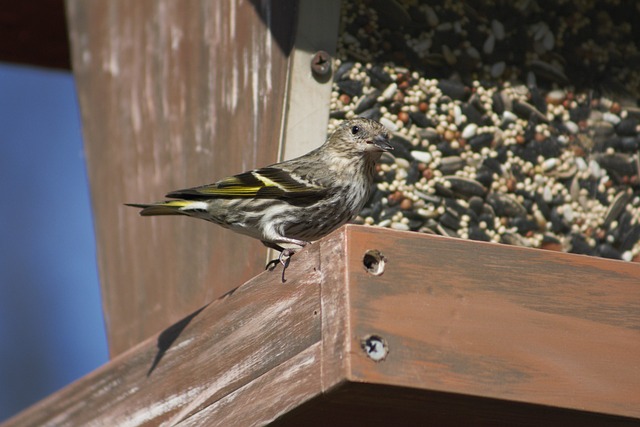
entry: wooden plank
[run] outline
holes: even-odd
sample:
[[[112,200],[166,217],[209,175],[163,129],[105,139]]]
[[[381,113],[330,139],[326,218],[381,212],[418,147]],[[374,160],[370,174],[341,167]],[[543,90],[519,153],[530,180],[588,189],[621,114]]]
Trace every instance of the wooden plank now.
[[[176,425],[183,427],[204,425],[211,426],[256,426],[268,424],[321,394],[320,376],[320,359],[322,355],[322,344],[318,342],[289,360],[248,384],[214,403]]]
[[[117,357],[101,368],[7,421],[2,427],[24,426],[107,425],[130,426],[169,424],[188,419],[208,406],[257,379],[261,376],[319,343],[321,322],[319,298],[318,249],[312,248],[296,256],[296,269],[288,269],[286,286],[281,283],[279,271],[265,272],[163,332]],[[291,369],[278,371],[293,375],[292,380],[305,373],[310,357],[315,357],[312,350],[292,362]],[[299,388],[302,398],[308,394],[308,386]],[[281,397],[268,396],[281,403]],[[217,407],[225,408],[225,402],[220,402]]]
[[[375,363],[361,351],[352,351],[350,379],[354,381],[402,386],[570,409],[591,411],[640,418],[640,265],[590,257],[423,235],[349,226],[345,231],[349,247],[347,259],[352,348],[356,349],[361,339],[372,333],[387,340],[390,352],[384,361]],[[388,258],[384,274],[372,277],[363,267],[363,254],[370,249],[378,249]]]
[[[322,390],[326,392],[344,382],[349,372],[349,350],[352,334],[350,329],[348,291],[346,284],[347,279],[345,265],[343,261],[346,257],[346,234],[341,231],[330,234],[315,245],[320,247],[320,270],[322,277],[321,297],[322,311],[322,367],[321,372]]]
[[[260,243],[204,222],[187,218],[140,218],[135,210],[122,205],[126,202],[150,202],[162,199],[168,191],[208,183],[229,175],[275,162],[282,130],[284,94],[296,12],[295,2],[190,1],[67,0],[73,67],[77,83],[95,220],[99,269],[110,352],[113,357],[173,323],[218,296],[260,272],[264,266],[265,251]]]

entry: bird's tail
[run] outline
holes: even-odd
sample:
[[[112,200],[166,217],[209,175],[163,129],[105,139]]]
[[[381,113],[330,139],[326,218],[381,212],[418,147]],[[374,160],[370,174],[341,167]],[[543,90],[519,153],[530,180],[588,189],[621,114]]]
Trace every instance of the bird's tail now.
[[[188,215],[188,211],[194,203],[202,203],[186,200],[170,200],[172,201],[167,201],[149,204],[145,204],[127,203],[126,206],[134,207],[143,209],[138,213],[142,216],[171,215]]]

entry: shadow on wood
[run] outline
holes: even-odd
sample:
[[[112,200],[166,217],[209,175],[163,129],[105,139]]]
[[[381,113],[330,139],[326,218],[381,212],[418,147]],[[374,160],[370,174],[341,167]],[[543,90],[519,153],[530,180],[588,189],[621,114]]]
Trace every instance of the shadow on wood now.
[[[280,283],[280,270],[262,273],[219,300],[215,300],[174,327],[169,340],[158,334],[119,356],[101,368],[6,422],[4,426],[60,424],[159,425],[337,425],[464,425],[630,425],[640,423],[640,374],[637,363],[640,352],[640,265],[596,258],[356,226],[345,226],[295,256],[287,272],[287,284]],[[384,258],[385,264],[376,270],[376,262]]]
[[[159,334],[157,341],[157,352],[152,364],[146,376],[152,375],[151,374],[158,364],[166,352],[173,344],[187,326],[206,306],[204,306],[166,329]]]

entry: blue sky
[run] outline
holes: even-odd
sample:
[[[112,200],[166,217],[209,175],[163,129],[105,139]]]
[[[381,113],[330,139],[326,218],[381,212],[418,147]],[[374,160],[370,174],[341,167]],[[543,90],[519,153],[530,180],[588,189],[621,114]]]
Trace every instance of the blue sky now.
[[[96,252],[87,178],[82,146],[80,118],[72,73],[16,66],[0,63],[0,188],[4,205],[0,213],[0,422],[93,370],[107,361],[108,357],[96,265]]]

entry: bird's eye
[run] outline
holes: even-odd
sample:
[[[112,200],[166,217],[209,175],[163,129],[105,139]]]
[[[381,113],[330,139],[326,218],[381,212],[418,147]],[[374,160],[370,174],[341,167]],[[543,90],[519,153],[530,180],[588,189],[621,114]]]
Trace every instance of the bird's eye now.
[[[351,128],[352,134],[356,135],[354,134],[356,134],[360,131],[360,127],[358,126],[354,126]]]

